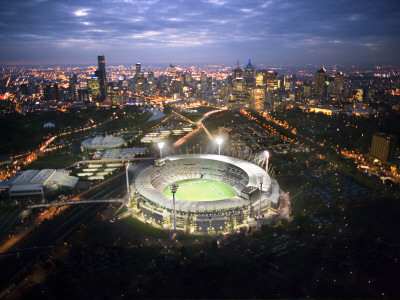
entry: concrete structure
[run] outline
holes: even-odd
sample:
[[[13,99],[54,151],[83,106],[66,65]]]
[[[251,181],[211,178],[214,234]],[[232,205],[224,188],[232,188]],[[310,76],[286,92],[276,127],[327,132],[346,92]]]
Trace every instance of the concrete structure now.
[[[146,167],[137,174],[132,186],[133,196],[133,209],[140,214],[150,223],[168,228],[173,224],[173,211],[176,206],[176,229],[200,233],[215,233],[225,231],[245,225],[252,221],[260,200],[263,208],[273,212],[279,205],[279,187],[276,181],[270,178],[266,171],[253,163],[239,159],[221,155],[199,154],[187,154],[165,157],[165,164],[161,166],[150,165]],[[185,199],[176,198],[174,206],[173,197],[162,194],[164,189],[174,183],[188,179],[206,179],[225,183],[235,190],[238,195],[228,199],[205,201],[189,201]],[[258,197],[260,176],[263,182],[261,197]]]

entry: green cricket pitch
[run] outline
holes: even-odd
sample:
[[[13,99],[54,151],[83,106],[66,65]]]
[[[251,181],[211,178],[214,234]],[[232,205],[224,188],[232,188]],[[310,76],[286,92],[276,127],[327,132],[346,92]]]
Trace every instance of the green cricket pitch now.
[[[213,201],[225,199],[233,197],[237,195],[236,191],[231,187],[223,183],[211,180],[205,179],[189,179],[176,182],[173,184],[178,184],[179,186],[174,196],[178,199],[182,199],[190,201]],[[168,186],[163,190],[163,194],[170,196],[173,196]]]

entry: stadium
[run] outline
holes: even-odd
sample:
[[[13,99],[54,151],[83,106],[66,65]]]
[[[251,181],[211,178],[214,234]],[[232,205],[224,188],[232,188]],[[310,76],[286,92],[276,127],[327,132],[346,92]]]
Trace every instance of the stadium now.
[[[137,215],[142,216],[149,224],[172,230],[174,222],[174,210],[173,197],[170,186],[175,183],[178,187],[175,193],[176,229],[192,233],[205,234],[213,234],[237,229],[255,222],[261,198],[262,214],[276,214],[279,203],[279,187],[276,180],[272,179],[264,169],[253,163],[240,159],[223,155],[205,154],[185,154],[168,156],[163,159],[157,160],[151,165],[146,166],[136,173],[131,185],[131,206]]]

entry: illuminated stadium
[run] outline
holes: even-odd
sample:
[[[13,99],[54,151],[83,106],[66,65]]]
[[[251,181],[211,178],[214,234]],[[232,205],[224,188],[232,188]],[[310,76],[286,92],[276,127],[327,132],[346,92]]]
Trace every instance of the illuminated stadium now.
[[[135,213],[141,216],[150,224],[168,229],[173,229],[173,199],[170,187],[173,183],[178,185],[175,195],[176,223],[176,229],[194,233],[211,234],[233,230],[246,225],[254,221],[257,214],[261,196],[262,215],[267,214],[275,214],[279,204],[279,187],[276,181],[272,179],[264,169],[257,165],[241,159],[221,155],[207,154],[186,154],[181,155],[168,156],[163,159],[145,167],[137,173],[133,181],[131,192],[132,205]],[[262,191],[260,194],[260,178],[262,182]]]

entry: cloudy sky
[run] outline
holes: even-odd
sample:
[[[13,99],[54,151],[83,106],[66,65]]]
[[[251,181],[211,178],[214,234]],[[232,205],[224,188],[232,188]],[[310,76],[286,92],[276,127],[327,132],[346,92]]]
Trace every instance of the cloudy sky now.
[[[250,56],[256,64],[276,65],[281,64],[400,64],[400,0],[394,0],[250,0],[43,0],[0,0],[0,64],[96,64],[96,55],[105,54],[107,65],[120,64],[132,64],[138,61],[145,63],[213,63],[234,64],[238,58],[244,63]]]

